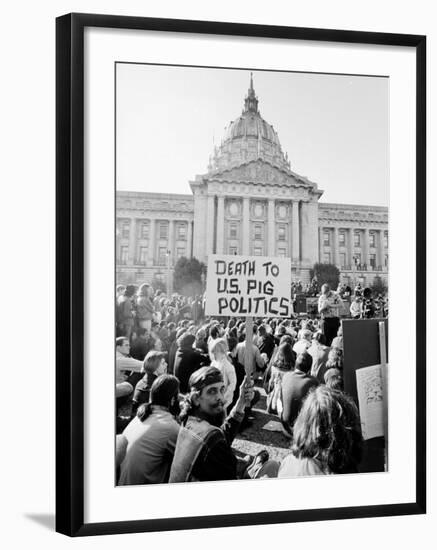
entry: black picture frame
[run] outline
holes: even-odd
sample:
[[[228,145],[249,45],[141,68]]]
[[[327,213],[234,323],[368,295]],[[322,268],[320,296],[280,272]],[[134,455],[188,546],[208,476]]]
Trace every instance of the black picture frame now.
[[[229,23],[87,14],[68,14],[56,19],[56,209],[56,275],[57,279],[56,298],[56,396],[56,531],[71,536],[76,536],[251,525],[417,514],[426,513],[426,376],[424,367],[426,363],[426,206],[425,171],[426,153],[426,36]],[[96,27],[226,35],[382,45],[414,48],[416,53],[416,264],[416,327],[417,331],[416,364],[416,498],[414,502],[372,506],[234,514],[213,516],[181,517],[100,523],[84,523],[84,255],[84,114],[84,31],[85,27]]]

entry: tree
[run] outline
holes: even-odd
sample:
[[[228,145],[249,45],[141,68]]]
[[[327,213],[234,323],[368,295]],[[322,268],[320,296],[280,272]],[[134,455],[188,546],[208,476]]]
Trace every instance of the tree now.
[[[174,290],[179,293],[186,296],[194,296],[202,293],[202,273],[205,273],[205,265],[195,258],[189,259],[185,257],[182,257],[177,260],[174,270],[173,285]]]
[[[384,281],[381,276],[377,275],[375,277],[371,286],[373,296],[378,296],[376,295],[381,294],[384,296],[387,292],[388,288],[386,283]]]
[[[165,293],[167,292],[167,285],[155,275],[154,275],[152,280],[151,283],[152,288],[153,286],[154,291],[159,290],[160,290]]]
[[[339,283],[340,273],[339,269],[335,265],[327,263],[315,263],[313,269],[310,270],[310,278],[316,277],[319,287],[327,282],[331,289],[336,290]]]

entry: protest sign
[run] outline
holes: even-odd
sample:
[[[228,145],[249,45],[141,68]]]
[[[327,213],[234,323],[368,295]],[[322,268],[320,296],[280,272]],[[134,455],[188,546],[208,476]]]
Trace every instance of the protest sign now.
[[[270,317],[290,317],[293,313],[293,307],[291,297],[291,258],[273,258],[257,256],[209,255],[208,260],[206,295],[206,314],[217,316]]]

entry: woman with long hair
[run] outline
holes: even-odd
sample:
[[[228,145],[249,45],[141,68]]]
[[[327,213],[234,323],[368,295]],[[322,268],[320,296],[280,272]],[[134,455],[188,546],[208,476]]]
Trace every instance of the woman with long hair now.
[[[358,410],[351,398],[342,392],[328,387],[324,385],[320,385],[307,396],[294,425],[291,452],[282,462],[278,476],[286,478],[313,475],[319,475],[349,473],[357,472],[362,455],[362,437],[360,421]]]

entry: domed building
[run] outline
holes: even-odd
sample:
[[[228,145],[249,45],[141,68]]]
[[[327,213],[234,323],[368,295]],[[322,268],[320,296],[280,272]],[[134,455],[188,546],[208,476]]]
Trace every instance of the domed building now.
[[[207,172],[197,176],[190,183],[192,195],[128,192],[117,192],[117,283],[139,282],[156,277],[171,282],[170,271],[180,256],[195,257],[205,263],[209,254],[226,254],[280,257],[291,257],[293,279],[309,282],[310,270],[316,262],[334,263],[340,268],[343,282],[352,284],[358,281],[369,285],[377,274],[387,280],[388,252],[388,210],[381,207],[320,203],[323,192],[316,183],[291,171],[287,153],[282,150],[278,135],[273,126],[262,118],[251,72],[249,87],[241,114],[228,125],[220,145],[215,147],[209,160]]]

